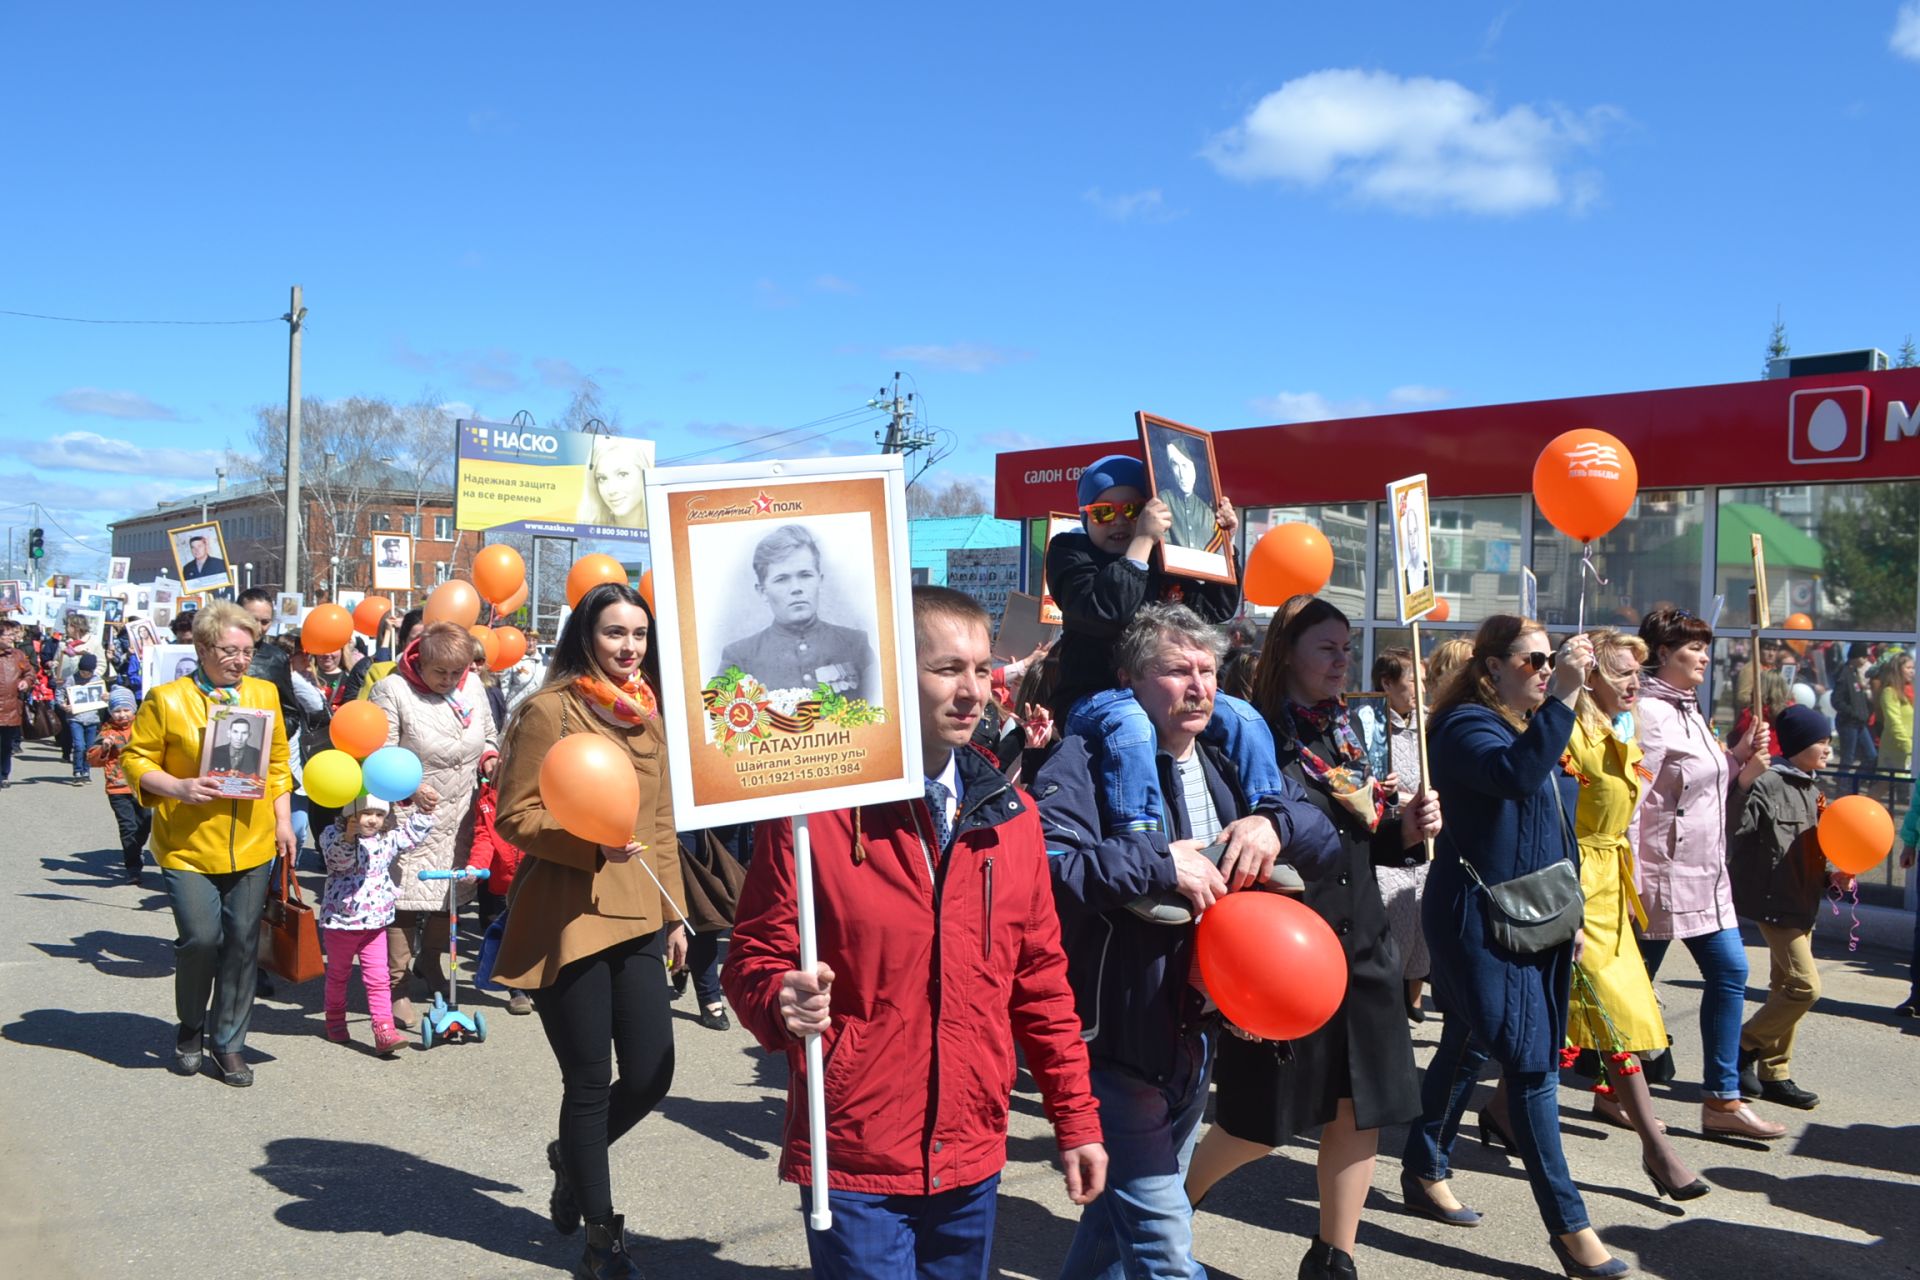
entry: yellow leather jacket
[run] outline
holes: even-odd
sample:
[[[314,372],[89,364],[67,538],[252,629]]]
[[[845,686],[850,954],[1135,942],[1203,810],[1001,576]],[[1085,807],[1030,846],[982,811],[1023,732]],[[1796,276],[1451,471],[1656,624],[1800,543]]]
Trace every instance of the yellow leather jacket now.
[[[270,682],[242,676],[238,705],[274,711],[274,726],[267,766],[267,798],[259,801],[225,800],[207,804],[190,804],[147,796],[141,785],[144,776],[158,769],[178,779],[199,775],[202,739],[208,720],[208,700],[189,676],[150,690],[137,711],[130,740],[120,758],[125,775],[140,803],[156,810],[151,847],[161,868],[213,874],[246,870],[270,861],[275,853],[275,798],[293,791],[288,744],[278,696]]]

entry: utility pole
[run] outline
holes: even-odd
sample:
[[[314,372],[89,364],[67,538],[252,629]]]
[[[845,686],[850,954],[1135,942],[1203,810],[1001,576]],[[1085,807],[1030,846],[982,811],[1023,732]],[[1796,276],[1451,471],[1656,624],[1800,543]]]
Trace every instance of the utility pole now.
[[[283,318],[289,325],[288,395],[285,518],[285,546],[282,590],[297,594],[301,589],[300,541],[301,513],[300,453],[301,443],[301,346],[305,309],[302,303],[302,287],[297,284],[291,287],[290,310]]]
[[[912,427],[916,414],[915,393],[908,392],[903,399],[900,389],[900,374],[897,370],[893,376],[891,394],[886,387],[880,388],[875,397],[868,402],[869,407],[883,410],[890,414],[890,423],[884,432],[876,433],[876,441],[881,443],[884,454],[910,454],[931,444],[933,437]]]

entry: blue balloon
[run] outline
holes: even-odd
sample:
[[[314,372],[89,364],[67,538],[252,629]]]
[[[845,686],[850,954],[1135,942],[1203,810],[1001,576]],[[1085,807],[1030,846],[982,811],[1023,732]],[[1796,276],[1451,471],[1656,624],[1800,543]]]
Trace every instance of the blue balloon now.
[[[393,804],[413,796],[419,789],[423,776],[422,764],[414,752],[402,747],[390,746],[381,749],[368,756],[362,765],[363,782],[369,794]]]

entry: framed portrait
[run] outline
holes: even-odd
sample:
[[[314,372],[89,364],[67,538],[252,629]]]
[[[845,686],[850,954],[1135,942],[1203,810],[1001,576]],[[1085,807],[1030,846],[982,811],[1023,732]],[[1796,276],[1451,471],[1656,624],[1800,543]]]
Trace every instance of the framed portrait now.
[[[1539,621],[1539,592],[1537,576],[1531,568],[1523,566],[1521,570],[1522,581],[1520,607],[1520,616],[1527,621]]]
[[[1428,478],[1422,474],[1389,483],[1386,490],[1388,514],[1391,522],[1395,572],[1393,597],[1396,602],[1398,620],[1404,624],[1421,619],[1435,607],[1437,601],[1428,511]]]
[[[413,538],[408,535],[381,532],[373,536],[373,587],[379,590],[409,590],[412,585],[413,559]]]
[[[79,582],[70,582],[67,588],[68,598],[71,604],[84,606],[87,594],[97,594],[97,585]]]
[[[233,705],[211,704],[208,709],[208,722],[202,736],[200,776],[218,781],[222,796],[239,800],[263,800],[266,795],[266,773],[272,741],[274,714],[271,710]]]
[[[112,623],[118,623],[124,621],[125,609],[124,601],[118,596],[104,596],[101,600],[101,611],[105,622]]]
[[[1237,583],[1230,535],[1219,526],[1216,511],[1220,490],[1211,433],[1148,414],[1135,414],[1148,477],[1149,496],[1165,500],[1172,513],[1172,524],[1159,549],[1162,567],[1168,574],[1206,581]]]
[[[650,472],[646,498],[655,550],[653,569],[667,736],[676,821],[688,829],[888,802],[923,793],[903,460],[896,456],[679,467]]]
[[[164,630],[170,629],[174,614],[174,606],[170,604],[153,606],[150,611],[149,616],[155,627]]]
[[[1042,550],[1038,605],[1038,618],[1041,623],[1049,627],[1063,625],[1064,617],[1047,590],[1045,571],[1046,550]],[[1081,517],[1076,513],[1049,512],[1045,546],[1049,549],[1053,539],[1062,533],[1077,531],[1082,528]]]
[[[66,689],[67,709],[76,714],[107,709],[107,687],[104,681],[95,681],[84,684],[69,684]]]
[[[298,623],[304,612],[304,593],[281,592],[276,594],[274,613],[276,629],[285,629],[288,625]]]
[[[151,607],[177,603],[180,595],[179,585],[172,580],[162,578],[152,583],[149,589]]]
[[[15,613],[23,611],[23,584],[18,581],[0,581],[0,613]]]
[[[212,592],[232,587],[234,583],[219,522],[209,522],[169,529],[168,536],[182,584],[182,590],[188,593]]]
[[[182,677],[190,676],[198,670],[197,650],[190,644],[163,643],[155,646],[145,660],[145,676],[142,687],[149,692],[161,685]]]
[[[1036,597],[1018,592],[1010,592],[1000,625],[992,646],[993,655],[1011,661],[1026,657],[1040,643],[1054,643],[1059,634],[1058,627],[1045,621],[1035,606],[1040,602]]]
[[[131,557],[113,556],[110,560],[108,582],[116,584],[125,583],[129,580]]]
[[[150,620],[143,618],[132,618],[125,624],[130,649],[141,659],[144,666],[147,654],[161,643],[161,632]]]

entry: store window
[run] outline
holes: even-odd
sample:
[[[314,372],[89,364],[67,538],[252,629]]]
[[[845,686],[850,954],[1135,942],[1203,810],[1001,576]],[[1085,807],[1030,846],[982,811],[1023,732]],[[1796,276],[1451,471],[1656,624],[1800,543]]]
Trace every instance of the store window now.
[[[1716,591],[1726,597],[1722,626],[1749,626],[1748,593],[1753,584],[1750,548],[1754,532],[1764,537],[1772,625],[1780,628],[1792,614],[1806,615],[1815,631],[1913,631],[1916,605],[1916,563],[1920,553],[1920,485],[1907,482],[1720,489],[1720,527],[1716,551]]]
[[[1518,612],[1520,573],[1523,562],[1520,532],[1522,509],[1519,497],[1464,499],[1435,498],[1431,500],[1429,525],[1436,576],[1436,591],[1447,603],[1451,622],[1479,622],[1492,614]],[[1397,617],[1390,589],[1393,567],[1390,525],[1383,502],[1374,505],[1379,518],[1376,546],[1378,573],[1375,594],[1376,616],[1385,620]]]
[[[1241,561],[1243,565],[1248,551],[1268,530],[1286,523],[1308,523],[1321,531],[1333,549],[1334,559],[1333,573],[1327,588],[1319,594],[1347,614],[1357,624],[1364,619],[1364,583],[1369,514],[1368,503],[1351,503],[1309,506],[1254,508],[1241,511]],[[1249,605],[1246,611],[1263,619],[1272,616],[1275,607]]]
[[[1637,630],[1641,618],[1655,606],[1670,605],[1692,610],[1699,607],[1702,548],[1707,511],[1702,490],[1643,490],[1626,517],[1610,534],[1592,544],[1592,573],[1582,574],[1582,546],[1560,533],[1535,512],[1533,567],[1538,579],[1541,615],[1548,624],[1571,627],[1580,619],[1582,592],[1587,626],[1608,625]],[[1719,544],[1726,545],[1724,530]]]

